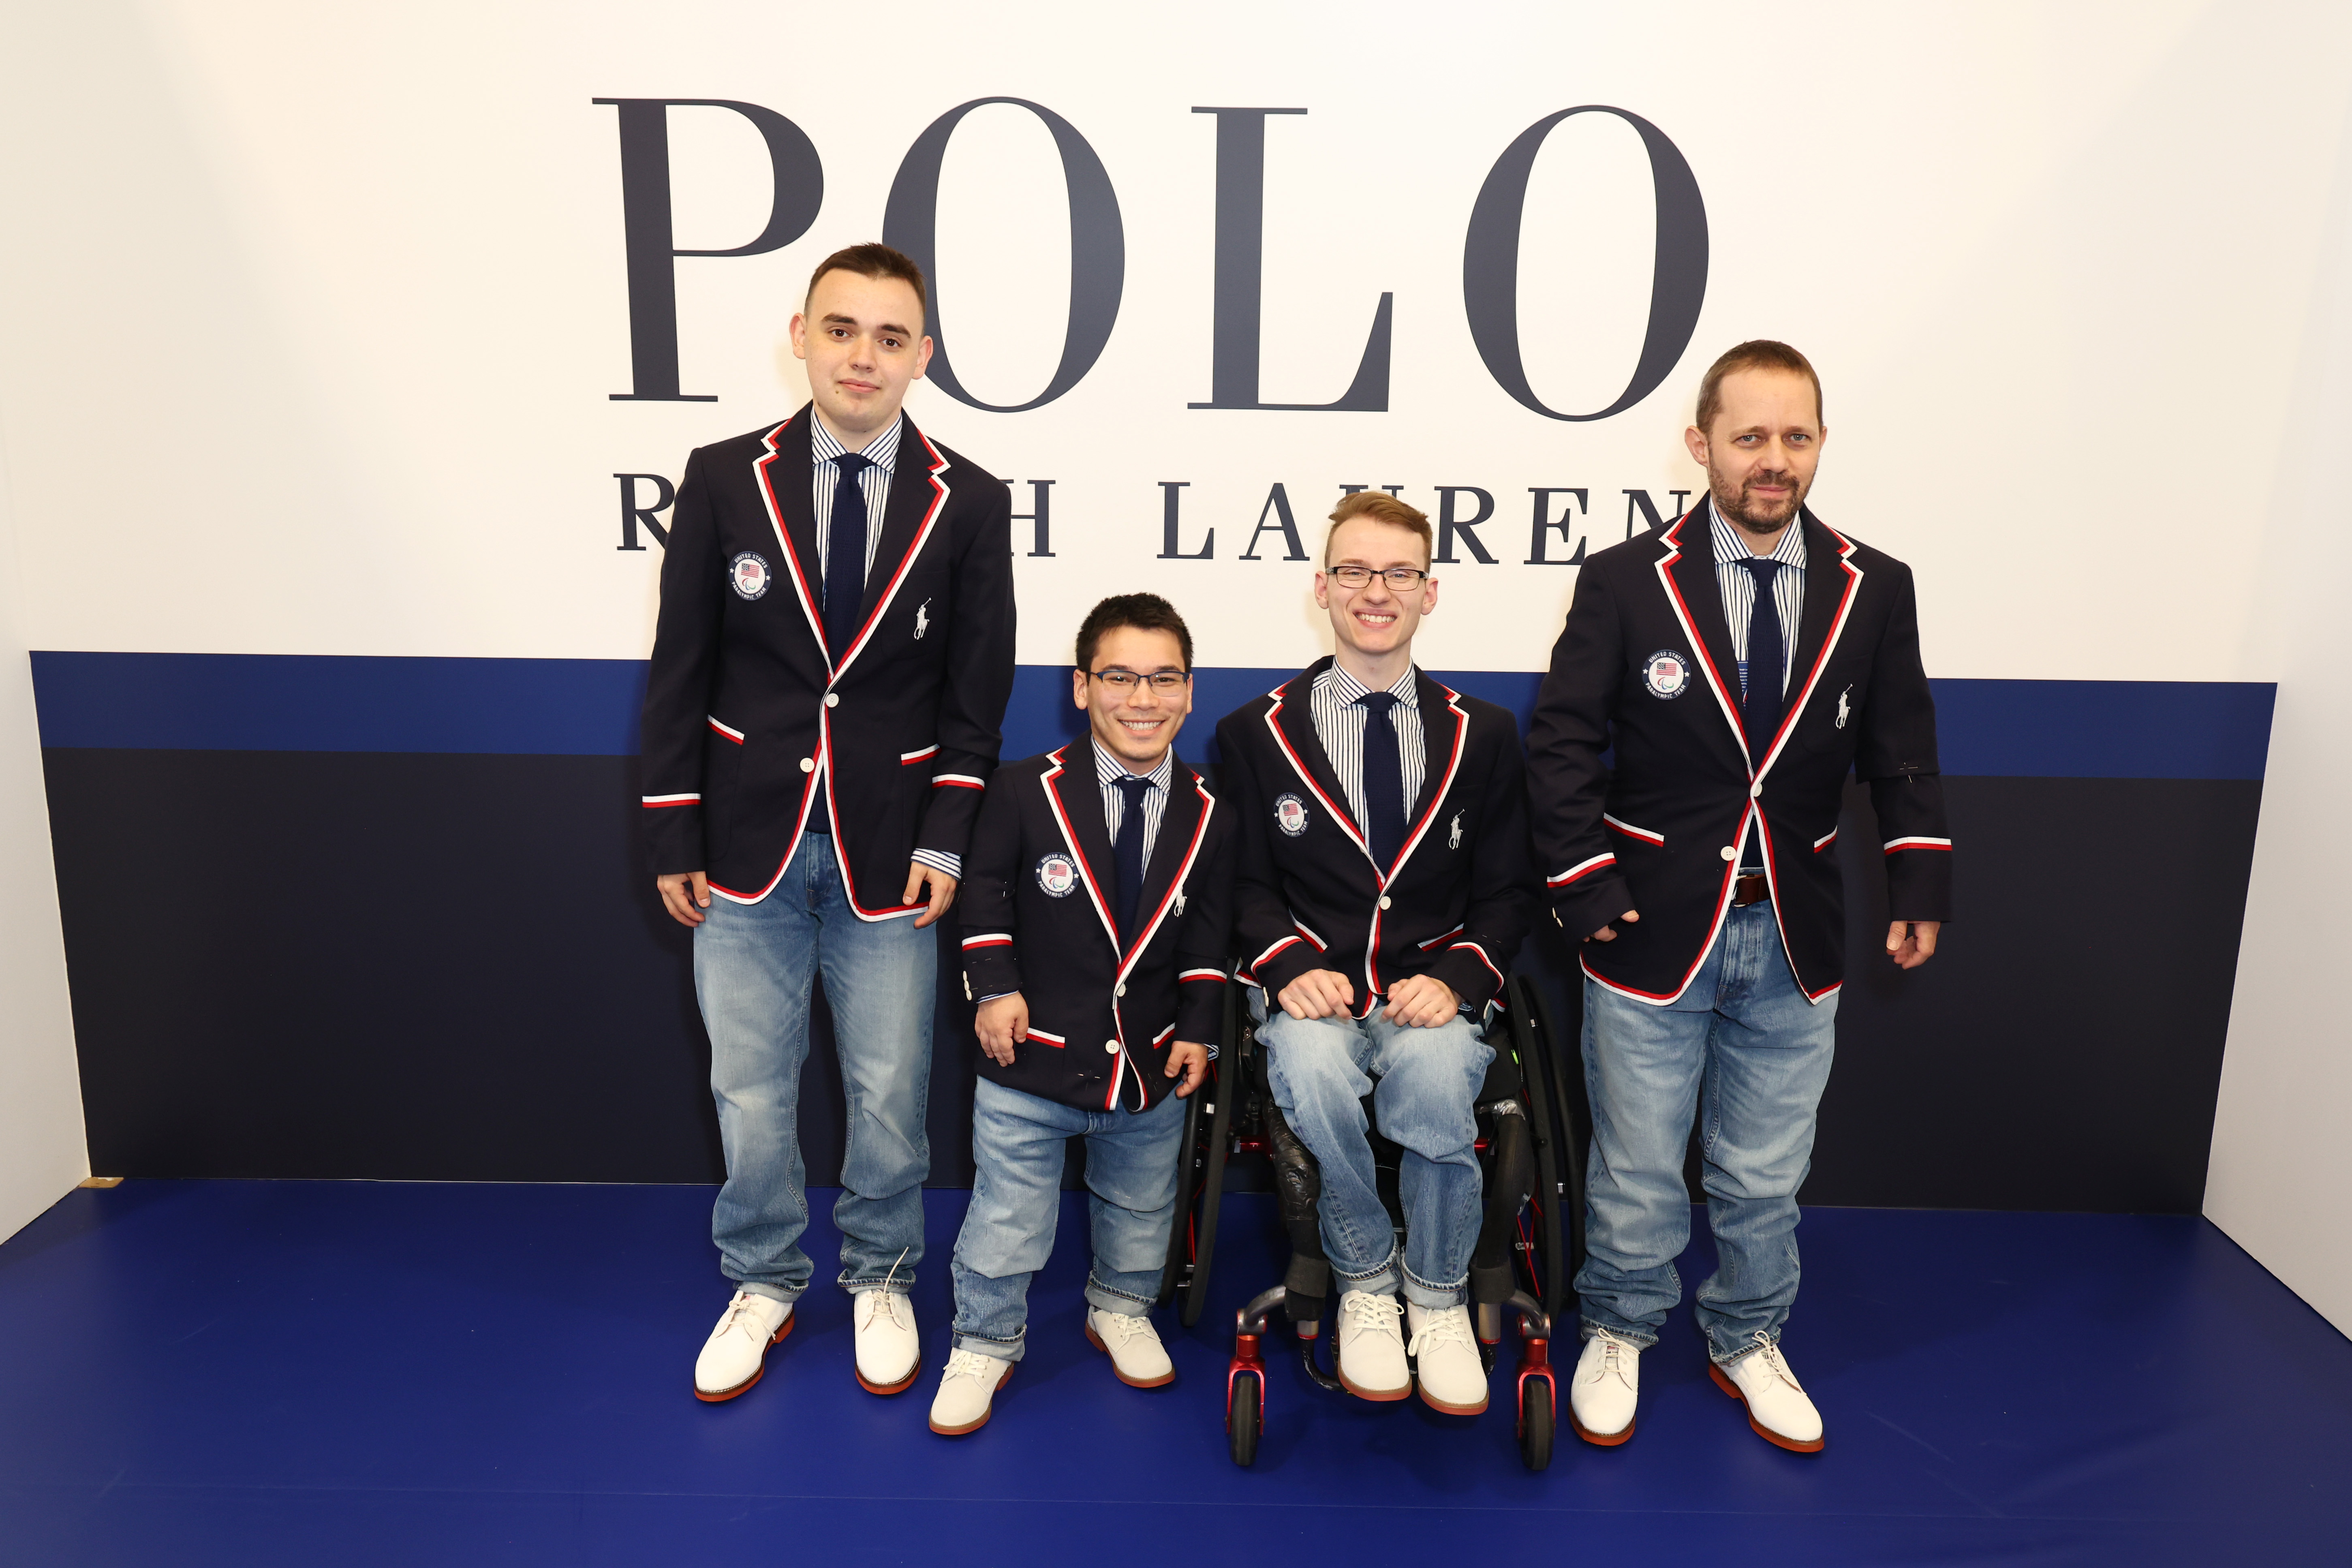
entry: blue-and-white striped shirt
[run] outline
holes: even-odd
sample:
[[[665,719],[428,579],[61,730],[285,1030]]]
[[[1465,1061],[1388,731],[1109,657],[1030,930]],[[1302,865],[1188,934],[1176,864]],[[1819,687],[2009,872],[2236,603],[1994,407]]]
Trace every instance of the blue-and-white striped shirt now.
[[[1739,563],[1752,556],[1745,533],[1719,515],[1710,496],[1708,509],[1714,561],[1738,669],[1741,696],[1746,694],[1748,678],[1748,646],[1756,592],[1756,577]],[[1801,521],[1792,520],[1768,558],[1783,563],[1774,578],[1773,594],[1782,632],[1783,666],[1780,676],[1784,695],[1791,678],[1804,598],[1806,555]]]
[[[1369,711],[1357,704],[1370,689],[1335,662],[1311,684],[1309,710],[1318,739],[1339,779],[1351,814],[1359,826],[1369,831],[1362,777],[1364,735]],[[1408,822],[1423,782],[1426,765],[1424,735],[1418,716],[1417,668],[1410,667],[1389,691],[1398,699],[1390,717],[1398,740],[1403,798],[1402,807]]]
[[[871,572],[877,553],[904,418],[904,415],[864,447],[861,455],[870,462],[858,478],[866,506],[866,561],[860,582]],[[830,552],[830,527],[840,470],[832,460],[848,451],[811,408],[811,425],[814,520],[819,562],[819,584],[823,584]]]
[[[1118,784],[1118,780],[1130,776],[1127,766],[1097,741],[1092,742],[1108,834],[1115,852],[1124,818],[1127,796]],[[1174,757],[1172,747],[1149,773],[1139,774],[1158,787],[1145,793],[1142,808],[1144,815],[1142,858],[1146,867],[1150,864],[1160,823],[1166,810],[1172,779]]]

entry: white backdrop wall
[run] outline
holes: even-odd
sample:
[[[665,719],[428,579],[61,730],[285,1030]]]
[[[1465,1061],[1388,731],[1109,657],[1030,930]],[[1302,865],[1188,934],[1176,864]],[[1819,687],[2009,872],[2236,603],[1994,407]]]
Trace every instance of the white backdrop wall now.
[[[6,474],[0,467],[0,1240],[14,1233],[89,1174],[62,935],[24,624],[24,607]]]
[[[2352,448],[2352,302],[2343,280],[2352,279],[2352,163],[2340,163],[2329,195],[2326,270],[2339,284],[2315,312],[2293,392],[2294,411],[2263,555],[2276,569],[2248,644],[2282,670],[2215,1128],[2205,1213],[2338,1328],[2352,1334],[2352,1220],[2340,1199],[2345,1106],[2352,1103],[2352,1025],[2344,1009],[2342,983],[2352,945],[2352,847],[2342,827],[2352,763],[2352,693],[2340,671],[2348,617],[2331,567],[2352,535],[2352,500],[2343,489]],[[2339,131],[2339,147],[2352,148],[2351,124]]]
[[[2347,97],[2352,10],[2312,4],[1797,5],[1763,30],[1743,5],[1496,6],[1465,24],[1412,5],[895,6],[863,30],[773,4],[332,6],[93,1],[6,12],[0,102],[12,226],[0,248],[0,409],[18,477],[31,643],[54,649],[636,658],[646,649],[659,551],[619,552],[615,472],[677,475],[688,447],[779,419],[804,396],[784,325],[815,258],[877,233],[900,158],[932,121],[978,96],[1026,98],[1066,118],[1108,170],[1125,234],[1122,304],[1106,352],[1073,391],[1030,413],[987,414],[921,387],[909,406],[932,431],[1009,479],[1052,479],[1053,558],[1020,561],[1024,661],[1059,658],[1078,603],[1113,587],[1162,584],[1194,617],[1208,664],[1294,666],[1319,650],[1302,578],[1273,533],[1235,560],[1279,482],[1307,535],[1342,484],[1391,484],[1434,511],[1440,485],[1491,493],[1490,566],[1463,555],[1429,657],[1441,668],[1541,668],[1573,569],[1528,563],[1532,487],[1588,492],[1551,553],[1622,538],[1633,490],[1691,489],[1678,434],[1706,359],[1742,337],[1786,337],[1822,368],[1832,436],[1816,501],[1825,516],[1917,565],[1930,668],[1946,677],[2266,679],[2277,673],[2244,631],[2263,595],[2259,530],[2316,274],[2324,184]],[[1655,393],[1614,418],[1567,423],[1521,407],[1482,365],[1465,319],[1464,234],[1483,182],[1507,144],[1547,114],[1591,103],[1644,116],[1687,158],[1705,202],[1711,258],[1692,343]],[[632,387],[616,110],[596,98],[729,99],[788,116],[822,160],[824,202],[804,235],[768,254],[676,262],[679,375],[700,403],[611,401]],[[1519,337],[1534,391],[1554,409],[1597,411],[1625,387],[1641,345],[1654,242],[1650,174],[1630,123],[1590,113],[1558,127],[1535,162],[1522,239]],[[971,112],[948,145],[938,206],[940,312],[968,387],[1000,405],[1034,397],[1061,352],[1069,258],[1064,178],[1043,121],[999,104]],[[1323,404],[1349,386],[1382,293],[1394,296],[1394,358],[1385,413],[1208,411],[1217,122],[1202,105],[1306,109],[1265,121],[1262,397]],[[773,182],[753,122],[722,107],[668,110],[676,247],[740,247],[768,219]],[[1162,563],[1162,481],[1182,481],[1182,549],[1216,531],[1211,561]]]

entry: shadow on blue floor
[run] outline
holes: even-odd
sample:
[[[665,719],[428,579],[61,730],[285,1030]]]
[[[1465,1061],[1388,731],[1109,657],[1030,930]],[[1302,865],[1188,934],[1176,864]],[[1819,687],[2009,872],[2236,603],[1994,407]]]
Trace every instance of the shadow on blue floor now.
[[[1711,1383],[1685,1310],[1645,1360],[1638,1436],[1613,1452],[1563,1438],[1550,1471],[1530,1476],[1517,1461],[1507,1398],[1475,1420],[1324,1394],[1274,1344],[1267,1431],[1255,1470],[1227,1459],[1221,1404],[1234,1307],[1276,1275],[1270,1198],[1231,1196],[1213,1311],[1191,1335],[1166,1325],[1180,1381],[1152,1393],[1120,1386],[1080,1336],[1085,1225],[1078,1194],[1066,1194],[1061,1248],[1034,1295],[1030,1355],[980,1435],[940,1440],[924,1426],[949,1313],[945,1263],[966,1194],[928,1193],[932,1250],[916,1287],[928,1367],[914,1391],[882,1401],[853,1384],[846,1298],[823,1286],[751,1394],[719,1407],[689,1397],[691,1359],[726,1298],[706,1236],[709,1189],[654,1187],[140,1182],[71,1196],[0,1250],[0,1561],[13,1565],[653,1564],[758,1561],[1017,1564],[1282,1563],[1322,1548],[1391,1561],[1642,1563],[2344,1563],[2352,1558],[2352,1346],[2205,1222],[2183,1218],[1814,1209],[1803,1223],[1807,1285],[1785,1343],[1828,1421],[1828,1452],[1808,1459],[1766,1447]],[[1711,1265],[1703,1238],[1683,1262],[1687,1285]],[[821,1279],[834,1243],[815,1194]]]

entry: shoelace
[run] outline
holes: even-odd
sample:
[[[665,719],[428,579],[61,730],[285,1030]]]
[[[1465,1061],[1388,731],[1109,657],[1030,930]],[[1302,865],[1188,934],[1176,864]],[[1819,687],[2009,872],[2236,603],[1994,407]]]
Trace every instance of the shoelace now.
[[[902,1249],[881,1286],[864,1293],[866,1313],[864,1326],[870,1328],[879,1320],[887,1318],[895,1328],[907,1329],[911,1325],[900,1321],[896,1304],[898,1298],[895,1289],[896,1269],[904,1259],[908,1249]]]
[[[988,1360],[976,1352],[958,1349],[950,1354],[944,1370],[943,1382],[962,1376],[986,1382],[992,1374]]]
[[[1756,1347],[1754,1354],[1761,1359],[1765,1371],[1784,1379],[1791,1387],[1802,1392],[1801,1386],[1780,1354],[1776,1344],[1761,1330],[1752,1333],[1751,1342]]]
[[[1408,1354],[1418,1359],[1424,1353],[1424,1347],[1448,1342],[1458,1343],[1475,1349],[1475,1343],[1471,1332],[1467,1309],[1460,1307],[1427,1312],[1408,1347]]]
[[[1096,1317],[1098,1332],[1106,1329],[1115,1335],[1119,1344],[1123,1345],[1129,1341],[1140,1337],[1157,1340],[1157,1335],[1149,1319],[1115,1313],[1097,1309]]]
[[[1398,1334],[1397,1321],[1402,1316],[1402,1307],[1393,1297],[1365,1292],[1350,1292],[1343,1297],[1345,1310],[1349,1320],[1349,1327],[1358,1333]]]
[[[1592,1336],[1603,1345],[1601,1363],[1587,1381],[1598,1384],[1612,1374],[1631,1388],[1633,1381],[1625,1375],[1625,1366],[1620,1352],[1634,1348],[1601,1329]]]
[[[753,1338],[764,1340],[767,1331],[759,1321],[753,1310],[761,1299],[749,1291],[738,1291],[712,1338],[739,1328]]]

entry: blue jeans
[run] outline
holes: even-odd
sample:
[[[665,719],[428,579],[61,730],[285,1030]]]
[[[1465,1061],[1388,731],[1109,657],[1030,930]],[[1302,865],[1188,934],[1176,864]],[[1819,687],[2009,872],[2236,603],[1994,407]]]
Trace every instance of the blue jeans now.
[[[1586,1338],[1599,1327],[1642,1346],[1651,1345],[1682,1290],[1673,1262],[1689,1240],[1690,1205],[1682,1173],[1696,1107],[1701,1117],[1703,1182],[1718,1256],[1717,1269],[1696,1292],[1695,1314],[1715,1361],[1727,1363],[1748,1353],[1759,1331],[1776,1342],[1800,1285],[1797,1193],[1809,1171],[1818,1104],[1832,1067],[1837,994],[1811,1005],[1796,985],[1769,901],[1732,910],[1713,949],[1680,1000],[1665,1007],[1641,1003],[1586,980],[1582,1049],[1594,1130],[1587,1173],[1587,1261],[1576,1277]]]
[[[1423,1308],[1450,1308],[1466,1300],[1468,1268],[1481,1225],[1482,1175],[1475,1153],[1475,1100],[1494,1054],[1475,1025],[1459,1016],[1433,1027],[1410,1027],[1391,1023],[1381,1006],[1365,1019],[1295,1020],[1276,1005],[1258,1026],[1276,1104],[1320,1166],[1319,1228],[1327,1256],[1342,1289],[1403,1294]],[[1379,1194],[1361,1098],[1371,1093],[1381,1133],[1402,1147],[1399,1186],[1406,1220],[1406,1246],[1400,1276],[1393,1226]],[[1266,1005],[1254,991],[1253,1010]]]
[[[714,1206],[712,1227],[725,1275],[745,1289],[790,1303],[808,1288],[814,1266],[799,1244],[809,1220],[798,1128],[800,1072],[807,1056],[813,981],[822,970],[846,1102],[846,1146],[835,1222],[842,1237],[840,1284],[853,1290],[893,1280],[903,1289],[923,1255],[921,1185],[929,1170],[926,1117],[939,959],[936,931],[915,928],[912,916],[867,923],[848,906],[830,837],[806,834],[786,875],[761,902],[745,905],[715,895],[692,943],[697,995],[712,1046],[712,1082],[729,1176]]]
[[[976,1087],[973,1128],[976,1183],[950,1264],[955,1290],[954,1348],[1017,1362],[1024,1352],[1027,1290],[1034,1276],[1050,1256],[1056,1230],[1066,1138],[1083,1134],[1087,1140],[1086,1174],[1093,1257],[1085,1299],[1095,1308],[1131,1317],[1149,1314],[1161,1285],[1174,1217],[1185,1103],[1171,1092],[1148,1112],[1082,1110],[982,1079]]]

